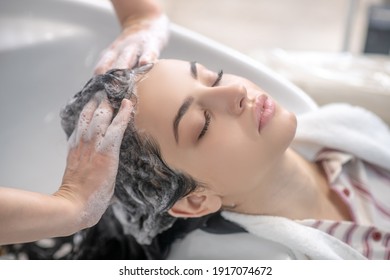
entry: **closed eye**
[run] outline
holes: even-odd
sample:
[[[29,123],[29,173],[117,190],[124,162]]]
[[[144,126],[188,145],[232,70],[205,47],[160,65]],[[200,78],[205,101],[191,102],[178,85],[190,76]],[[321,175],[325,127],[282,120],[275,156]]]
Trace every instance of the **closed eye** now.
[[[218,73],[217,78],[213,84],[212,83],[212,87],[214,87],[218,85],[221,80],[223,76],[223,70],[220,70]]]
[[[198,140],[200,140],[206,133],[209,127],[211,119],[211,116],[209,112],[208,111],[204,111],[205,122],[201,132],[199,135]]]
[[[205,122],[201,132],[200,133],[198,137],[198,140],[200,140],[206,133],[209,127],[211,120],[211,115],[209,111],[205,110],[204,112]],[[213,87],[218,86],[223,76],[223,70],[220,70],[217,75],[217,77],[215,81],[214,82],[211,87]]]

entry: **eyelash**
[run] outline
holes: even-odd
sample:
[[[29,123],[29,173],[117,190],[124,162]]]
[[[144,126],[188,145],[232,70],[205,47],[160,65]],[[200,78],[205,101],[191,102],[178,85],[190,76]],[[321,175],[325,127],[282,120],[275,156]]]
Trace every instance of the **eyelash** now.
[[[204,136],[208,129],[211,119],[211,115],[208,111],[204,111],[205,121],[204,127],[203,128],[198,138],[198,140],[202,138]],[[223,76],[223,70],[220,70],[218,73],[217,78],[214,83],[213,83],[211,87],[214,87],[218,85],[221,80]]]
[[[198,140],[202,138],[205,134],[208,129],[211,119],[211,116],[209,112],[208,111],[204,111],[205,121],[204,127],[203,128],[200,134],[199,135]]]
[[[221,80],[223,76],[223,70],[220,70],[218,73],[217,78],[211,87],[217,86]]]

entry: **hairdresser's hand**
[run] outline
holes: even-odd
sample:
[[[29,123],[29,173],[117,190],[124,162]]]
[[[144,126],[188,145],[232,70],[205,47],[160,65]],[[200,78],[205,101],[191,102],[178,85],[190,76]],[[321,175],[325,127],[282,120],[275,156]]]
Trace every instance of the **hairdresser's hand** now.
[[[69,140],[69,149],[66,168],[61,187],[55,195],[63,197],[70,202],[77,218],[75,222],[77,223],[76,227],[86,228],[95,225],[99,220],[105,211],[109,204],[114,191],[115,180],[118,168],[120,146],[123,136],[125,130],[131,117],[132,105],[129,100],[124,99],[118,113],[112,121],[113,110],[106,98],[99,102],[95,97],[85,107],[81,113],[78,124]]]
[[[143,65],[155,61],[159,56],[162,49],[168,41],[169,33],[169,19],[163,14],[156,17],[133,19],[128,20],[124,23],[122,32],[112,44],[103,52],[102,56],[95,69],[95,74],[101,74],[112,68],[131,68],[137,65]]]

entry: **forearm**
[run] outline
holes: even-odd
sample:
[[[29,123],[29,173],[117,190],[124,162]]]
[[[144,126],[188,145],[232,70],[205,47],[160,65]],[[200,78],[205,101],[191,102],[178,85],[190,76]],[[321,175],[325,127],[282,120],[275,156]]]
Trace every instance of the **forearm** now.
[[[81,218],[77,217],[79,210],[70,202],[60,197],[21,190],[8,188],[0,188],[0,244],[5,244],[27,242],[34,241],[40,239],[58,236],[64,236],[69,235],[81,229]]]
[[[118,18],[122,26],[124,26],[126,22],[130,22],[137,19],[141,18],[156,17],[162,13],[162,9],[160,3],[156,0],[111,0],[112,3]]]

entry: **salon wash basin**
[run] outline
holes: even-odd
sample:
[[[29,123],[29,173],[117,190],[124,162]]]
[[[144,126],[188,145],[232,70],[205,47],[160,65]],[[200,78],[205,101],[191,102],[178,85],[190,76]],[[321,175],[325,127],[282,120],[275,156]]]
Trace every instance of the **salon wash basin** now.
[[[71,96],[80,90],[93,73],[93,68],[101,51],[117,36],[120,30],[117,20],[108,1],[84,0],[16,0],[10,1],[0,0],[0,94],[1,98],[0,107],[0,185],[49,193],[55,191],[60,184],[65,164],[67,147],[64,133],[60,127],[59,111]],[[299,114],[316,108],[316,104],[302,91],[263,66],[256,63],[247,57],[199,35],[173,24],[171,24],[171,41],[161,56],[165,58],[176,58],[197,61],[215,70],[220,69],[247,77],[261,86],[283,105]],[[187,247],[184,242],[173,253],[172,258],[192,258],[185,251]],[[208,242],[216,245],[215,236]],[[265,242],[267,250],[274,245]]]

